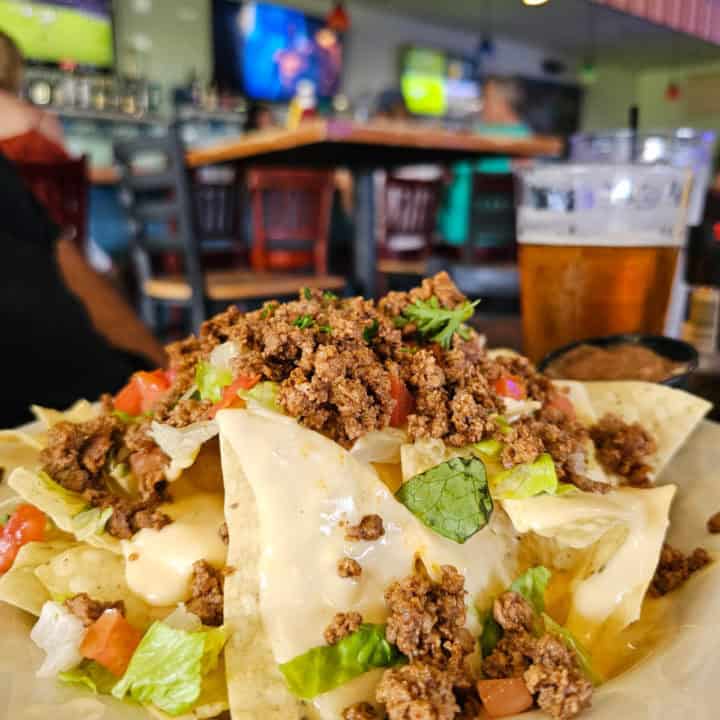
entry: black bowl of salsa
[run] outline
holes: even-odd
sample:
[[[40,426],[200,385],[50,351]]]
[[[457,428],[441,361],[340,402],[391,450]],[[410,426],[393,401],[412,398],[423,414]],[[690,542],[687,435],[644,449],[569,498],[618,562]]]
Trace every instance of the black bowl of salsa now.
[[[643,334],[620,334],[584,339],[561,347],[546,355],[538,365],[539,370],[551,377],[586,381],[595,380],[641,380],[659,383],[677,388],[687,389],[689,377],[698,367],[699,357],[695,348],[686,342],[669,337]]]

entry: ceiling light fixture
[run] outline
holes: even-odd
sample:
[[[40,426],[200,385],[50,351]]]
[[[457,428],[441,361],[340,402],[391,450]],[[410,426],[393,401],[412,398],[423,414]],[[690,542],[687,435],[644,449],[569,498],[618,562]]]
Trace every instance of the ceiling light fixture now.
[[[540,6],[545,4],[549,1],[547,0],[523,0],[523,4],[527,6],[535,7],[536,6]]]

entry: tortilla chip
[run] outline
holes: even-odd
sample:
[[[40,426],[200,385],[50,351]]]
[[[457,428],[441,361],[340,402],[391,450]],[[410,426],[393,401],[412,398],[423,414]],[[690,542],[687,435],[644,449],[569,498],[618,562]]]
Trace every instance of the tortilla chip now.
[[[384,593],[389,583],[410,573],[418,556],[433,573],[440,565],[452,564],[465,575],[469,604],[489,605],[491,595],[508,585],[517,573],[515,537],[504,514],[495,513],[490,524],[462,545],[442,537],[425,526],[394,497],[369,463],[362,463],[335,442],[287,418],[268,417],[244,409],[219,412],[226,491],[227,520],[230,533],[230,564],[238,568],[226,585],[226,608],[235,616],[228,660],[232,716],[301,718],[308,714],[287,692],[275,666],[323,643],[323,631],[338,611],[358,610],[367,622],[383,622],[387,615]],[[347,705],[372,698],[382,671],[375,671],[314,699],[313,703],[321,718],[336,720]],[[380,542],[356,543],[345,540],[345,523],[355,524],[367,514],[380,514],[386,531]],[[360,559],[364,573],[357,583],[338,576],[337,563],[345,555]],[[479,633],[480,625],[475,613],[467,615],[470,632]]]
[[[45,429],[49,429],[59,422],[66,421],[74,423],[79,423],[91,420],[98,416],[100,411],[98,405],[91,403],[86,400],[82,399],[77,401],[70,407],[63,411],[58,410],[37,405],[31,405],[31,410],[37,419],[44,425]]]
[[[301,702],[290,693],[273,657],[269,639],[261,618],[259,565],[260,555],[260,535],[255,497],[230,442],[221,436],[222,465],[225,482],[225,515],[229,533],[228,564],[234,571],[224,579],[224,621],[230,635],[225,648],[225,656],[230,708],[233,720],[253,720],[260,717],[268,720],[302,718],[304,714]]]
[[[629,423],[638,422],[650,432],[657,441],[658,449],[654,457],[650,458],[652,468],[651,479],[656,478],[686,441],[711,408],[712,404],[690,393],[658,384],[632,381],[583,383],[598,419],[608,413],[614,413]]]
[[[52,599],[50,591],[38,578],[35,573],[37,568],[49,562],[65,551],[73,547],[76,543],[65,541],[56,541],[52,542],[35,542],[29,543],[20,549],[11,569],[0,577],[0,600],[32,614],[38,617],[44,603]]]
[[[6,480],[16,468],[21,467],[36,469],[40,467],[40,453],[44,446],[43,438],[36,432],[24,429],[0,431],[0,473]]]

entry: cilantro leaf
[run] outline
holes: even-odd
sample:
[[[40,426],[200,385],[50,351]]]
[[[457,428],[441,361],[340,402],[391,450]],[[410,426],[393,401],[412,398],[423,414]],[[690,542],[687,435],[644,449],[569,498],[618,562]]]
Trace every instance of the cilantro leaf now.
[[[261,319],[266,319],[272,316],[277,308],[277,303],[271,301],[271,302],[265,304],[260,315]]]
[[[305,329],[309,328],[313,326],[315,321],[313,317],[306,314],[304,314],[299,316],[293,321],[293,325],[301,329]]]
[[[337,300],[338,296],[334,293],[327,290],[323,292],[323,298],[326,300]]]
[[[453,336],[456,332],[467,337],[467,330],[462,325],[474,315],[474,309],[480,301],[466,301],[453,309],[448,309],[441,306],[437,297],[433,296],[427,301],[418,299],[412,304],[404,308],[402,315],[405,321],[413,323],[417,328],[418,333],[427,340],[435,342],[447,349],[451,346]]]
[[[364,341],[370,344],[377,335],[379,330],[379,323],[377,319],[374,319],[371,324],[365,327],[362,334]]]
[[[486,525],[493,511],[493,502],[490,495],[484,464],[478,459],[474,458],[453,458],[413,477],[398,490],[395,497],[425,524],[437,533],[458,543],[463,543]]]
[[[310,288],[309,287],[305,287],[301,290],[305,300],[311,300],[312,298],[312,292]]]

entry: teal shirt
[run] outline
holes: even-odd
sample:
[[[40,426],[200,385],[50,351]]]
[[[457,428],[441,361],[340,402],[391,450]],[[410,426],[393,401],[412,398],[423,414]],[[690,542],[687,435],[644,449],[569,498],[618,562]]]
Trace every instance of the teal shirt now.
[[[453,180],[446,192],[443,204],[438,214],[438,230],[447,244],[458,246],[463,244],[468,240],[470,207],[472,196],[472,172],[503,174],[511,172],[511,158],[502,156],[488,156],[475,161],[464,161],[453,166]],[[482,124],[475,127],[477,134],[498,135],[517,137],[528,137],[531,133],[529,128],[524,124],[510,125],[486,125]]]

